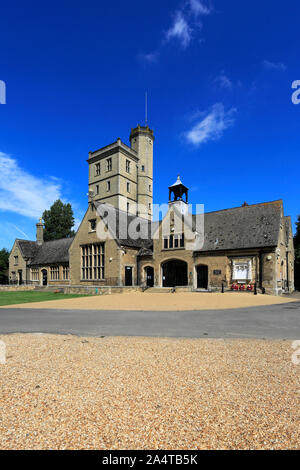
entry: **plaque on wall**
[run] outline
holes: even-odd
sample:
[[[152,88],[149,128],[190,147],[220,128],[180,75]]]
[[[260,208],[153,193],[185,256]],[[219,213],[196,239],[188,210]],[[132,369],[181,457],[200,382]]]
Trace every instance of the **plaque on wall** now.
[[[221,275],[222,273],[222,271],[220,270],[214,270],[213,273],[215,275]]]

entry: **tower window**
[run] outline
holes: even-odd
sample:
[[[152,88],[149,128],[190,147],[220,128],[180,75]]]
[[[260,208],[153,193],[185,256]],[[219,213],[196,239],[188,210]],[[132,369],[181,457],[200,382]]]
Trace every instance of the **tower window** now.
[[[151,203],[149,203],[149,211],[151,211]]]
[[[149,192],[151,192],[151,185],[149,185]]]
[[[107,181],[107,191],[110,191],[111,189],[111,182],[109,181]]]
[[[144,172],[145,170],[145,166],[143,164],[141,167],[141,171]]]
[[[96,163],[95,168],[95,176],[99,176],[101,173],[101,165],[100,163]]]
[[[96,195],[99,195],[99,185],[96,185]]]
[[[130,169],[131,163],[129,160],[126,160],[126,172],[129,173],[130,173],[131,167]]]
[[[131,183],[127,182],[127,192],[130,192],[130,184]]]
[[[128,214],[130,207],[130,205],[127,201],[127,212]]]
[[[110,158],[106,160],[106,170],[107,172],[112,170],[112,159]]]

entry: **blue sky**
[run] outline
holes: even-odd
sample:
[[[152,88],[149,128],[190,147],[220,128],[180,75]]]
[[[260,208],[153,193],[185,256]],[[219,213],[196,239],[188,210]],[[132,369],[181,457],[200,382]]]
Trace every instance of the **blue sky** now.
[[[299,60],[299,29],[300,5],[296,0],[283,3],[272,0],[194,0],[106,2],[99,1],[10,1],[1,4],[0,53],[0,79],[6,83],[6,105],[0,104],[0,247],[11,248],[14,238],[35,238],[35,221],[58,197],[72,203],[78,221],[86,210],[88,173],[87,162],[88,152],[109,144],[119,136],[127,144],[130,128],[144,122],[144,92],[149,91],[149,124],[155,131],[154,188],[154,202],[165,203],[168,197],[167,187],[175,181],[178,173],[189,188],[191,203],[205,203],[206,211],[238,206],[244,202],[253,203],[284,198],[285,212],[295,220],[300,211],[299,169],[300,128],[300,105],[291,104],[292,82],[300,79]]]

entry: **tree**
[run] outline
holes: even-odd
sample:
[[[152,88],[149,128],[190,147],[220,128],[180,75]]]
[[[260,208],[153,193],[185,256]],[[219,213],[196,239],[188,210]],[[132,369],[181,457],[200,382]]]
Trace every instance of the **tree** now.
[[[72,237],[76,234],[72,229],[74,226],[74,219],[73,210],[71,204],[63,204],[61,200],[57,200],[52,205],[49,210],[44,211],[43,215],[44,225],[44,241],[49,241],[58,239],[63,238],[68,238]]]
[[[295,284],[297,289],[300,289],[300,214],[298,217],[298,221],[296,222],[297,230],[296,228],[296,233],[294,237],[295,258]]]
[[[4,249],[0,250],[0,284],[4,284],[8,283],[8,278],[9,258],[9,252],[7,249],[3,248]]]

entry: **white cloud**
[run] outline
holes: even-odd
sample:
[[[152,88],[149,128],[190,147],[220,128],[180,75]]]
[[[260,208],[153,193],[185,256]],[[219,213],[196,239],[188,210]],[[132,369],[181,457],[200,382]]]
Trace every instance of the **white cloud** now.
[[[188,142],[194,145],[198,146],[207,142],[211,140],[217,140],[222,137],[224,131],[235,123],[234,115],[236,111],[235,107],[225,112],[224,105],[221,103],[216,103],[212,108],[204,113],[201,120],[189,131],[185,135]]]
[[[189,0],[189,4],[191,12],[196,16],[204,15],[208,15],[211,14],[212,10],[210,6],[205,5],[203,1],[197,0]]]
[[[192,38],[192,30],[181,11],[178,11],[175,15],[173,24],[171,28],[167,31],[166,36],[166,40],[168,41],[175,38],[179,41],[182,46],[182,47],[186,48],[189,44]]]
[[[7,154],[0,152],[0,210],[12,212],[37,220],[42,214],[44,210],[49,208],[55,200],[61,198],[61,186],[59,182],[47,179],[39,178],[32,175],[25,170],[21,168],[16,160]]]
[[[224,71],[222,71],[216,78],[214,81],[214,82],[219,88],[224,89],[232,89],[233,85],[232,81],[225,75]]]
[[[143,62],[149,64],[153,64],[157,62],[159,57],[159,52],[154,52],[150,53],[141,53],[138,55],[138,59]]]
[[[264,60],[263,63],[264,68],[268,70],[282,71],[286,71],[287,69],[286,65],[284,63],[280,62],[276,63],[266,60]]]

